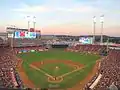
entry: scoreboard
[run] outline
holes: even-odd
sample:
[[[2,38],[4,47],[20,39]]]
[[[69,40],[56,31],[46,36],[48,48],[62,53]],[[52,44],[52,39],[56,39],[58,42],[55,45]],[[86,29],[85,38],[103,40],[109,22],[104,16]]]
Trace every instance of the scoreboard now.
[[[30,28],[30,30],[21,28],[12,27],[8,27],[6,28],[7,34],[7,38],[40,38],[41,36],[41,30],[34,30],[34,28]]]
[[[15,31],[14,34],[14,38],[36,38],[36,32],[32,32],[24,31]]]
[[[93,44],[93,38],[91,37],[81,37],[80,39],[79,37],[79,42],[82,44]]]

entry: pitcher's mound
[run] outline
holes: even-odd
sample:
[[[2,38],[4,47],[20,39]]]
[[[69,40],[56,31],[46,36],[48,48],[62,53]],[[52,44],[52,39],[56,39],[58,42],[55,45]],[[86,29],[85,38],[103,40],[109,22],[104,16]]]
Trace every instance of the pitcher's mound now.
[[[59,69],[59,67],[57,66],[54,68]]]

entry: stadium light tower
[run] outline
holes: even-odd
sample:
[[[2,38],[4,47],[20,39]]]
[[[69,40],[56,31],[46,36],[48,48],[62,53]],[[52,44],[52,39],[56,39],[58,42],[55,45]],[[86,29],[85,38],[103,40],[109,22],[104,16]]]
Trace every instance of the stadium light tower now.
[[[96,16],[94,16],[93,19],[93,26],[94,24],[93,29],[93,42],[95,45],[95,37],[96,25]]]
[[[36,20],[36,17],[34,15],[33,20],[33,27],[35,31]]]
[[[28,26],[28,32],[30,28],[30,16],[27,16]]]
[[[103,27],[104,19],[104,15],[101,15],[100,17],[101,29],[101,44],[103,44]]]

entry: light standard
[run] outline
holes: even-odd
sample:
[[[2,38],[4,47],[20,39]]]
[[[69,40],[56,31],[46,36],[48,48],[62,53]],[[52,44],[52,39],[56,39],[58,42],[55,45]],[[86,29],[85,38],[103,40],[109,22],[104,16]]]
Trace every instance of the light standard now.
[[[33,26],[34,30],[35,30],[36,18],[34,15],[33,20]]]
[[[104,15],[101,15],[100,17],[101,29],[101,39],[100,43],[103,44],[103,27],[104,19]]]
[[[30,28],[30,16],[27,16],[28,26],[28,32]]]
[[[93,19],[93,26],[94,24],[93,29],[93,42],[95,45],[95,36],[96,24],[96,16],[94,16]]]

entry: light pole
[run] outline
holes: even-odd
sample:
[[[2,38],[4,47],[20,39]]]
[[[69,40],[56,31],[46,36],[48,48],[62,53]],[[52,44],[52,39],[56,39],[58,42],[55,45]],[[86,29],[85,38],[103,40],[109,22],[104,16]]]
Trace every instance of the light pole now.
[[[100,43],[103,44],[103,27],[104,19],[104,15],[101,15],[100,17],[101,29],[101,39]]]
[[[36,20],[36,17],[34,15],[33,20],[33,27],[35,31]]]
[[[93,42],[95,45],[95,36],[96,24],[96,16],[94,16],[93,19],[93,26],[94,24],[93,29]]]
[[[30,28],[30,16],[27,16],[28,26],[28,32]]]

